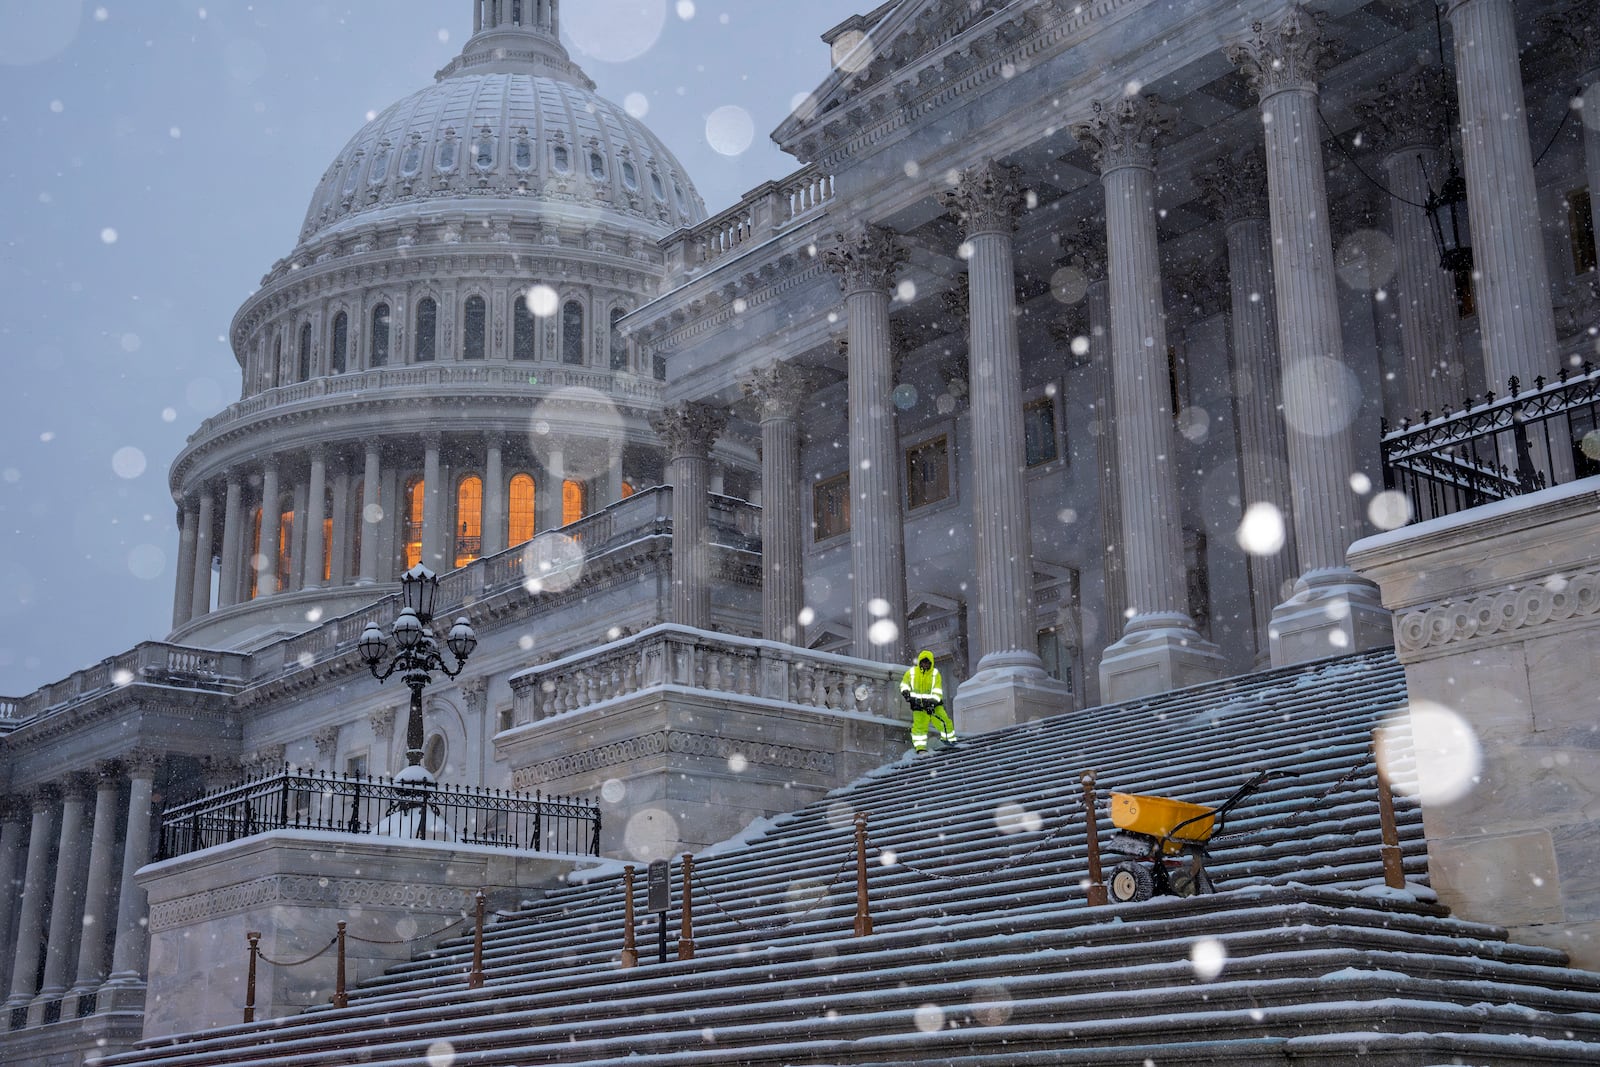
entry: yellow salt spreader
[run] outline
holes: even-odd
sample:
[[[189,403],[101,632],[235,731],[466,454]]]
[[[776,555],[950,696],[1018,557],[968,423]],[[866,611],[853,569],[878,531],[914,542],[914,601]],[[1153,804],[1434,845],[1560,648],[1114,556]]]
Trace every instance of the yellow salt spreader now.
[[[1188,896],[1217,891],[1204,866],[1209,858],[1208,845],[1222,831],[1228,813],[1271,779],[1297,777],[1292,772],[1262,771],[1252,777],[1215,808],[1163,797],[1113,792],[1110,796],[1110,816],[1116,831],[1107,841],[1105,851],[1125,857],[1112,868],[1106,885],[1112,899],[1121,903],[1149,899],[1156,895]]]

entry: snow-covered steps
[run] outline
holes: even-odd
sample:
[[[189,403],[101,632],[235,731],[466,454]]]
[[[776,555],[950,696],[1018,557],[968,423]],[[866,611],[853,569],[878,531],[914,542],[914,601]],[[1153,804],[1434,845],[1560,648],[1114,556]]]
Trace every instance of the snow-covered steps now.
[[[589,1065],[1158,1063],[1495,1064],[1600,1062],[1600,976],[1568,970],[1559,952],[1507,944],[1500,929],[1454,920],[1429,901],[1419,810],[1402,798],[1398,815],[1411,890],[1383,890],[1369,734],[1404,704],[1403,675],[1388,652],[1252,676],[1034,723],[891,764],[850,786],[695,859],[695,959],[655,964],[655,918],[646,914],[642,876],[636,888],[640,968],[619,967],[623,914],[618,863],[497,920],[485,934],[486,987],[465,989],[471,942],[456,937],[352,991],[350,1008],[184,1036],[106,1062],[170,1067],[362,1064]],[[1088,908],[1081,771],[1096,770],[1103,788],[1216,803],[1256,769],[1294,770],[1236,809],[1209,865],[1224,893]],[[868,812],[872,937],[850,936],[856,906],[852,820]],[[673,950],[682,865],[674,862]],[[1401,785],[1411,769],[1404,759],[1388,766]]]

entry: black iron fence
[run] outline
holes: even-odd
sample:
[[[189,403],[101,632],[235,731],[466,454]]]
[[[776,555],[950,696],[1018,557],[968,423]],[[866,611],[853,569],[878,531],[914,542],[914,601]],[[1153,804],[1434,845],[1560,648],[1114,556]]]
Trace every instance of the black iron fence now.
[[[1580,478],[1600,473],[1600,369],[1586,362],[1577,374],[1563,369],[1554,381],[1536,377],[1534,390],[1520,393],[1520,380],[1511,377],[1507,396],[1498,398],[1492,392],[1458,412],[1438,415],[1424,411],[1416,424],[1404,419],[1399,429],[1383,426],[1382,449],[1386,488],[1407,494],[1416,518],[1427,518],[1450,514]]]
[[[339,774],[283,768],[163,811],[157,858],[166,859],[273,830],[296,829],[495,846],[524,850],[598,855],[601,819],[598,805],[577,798]]]

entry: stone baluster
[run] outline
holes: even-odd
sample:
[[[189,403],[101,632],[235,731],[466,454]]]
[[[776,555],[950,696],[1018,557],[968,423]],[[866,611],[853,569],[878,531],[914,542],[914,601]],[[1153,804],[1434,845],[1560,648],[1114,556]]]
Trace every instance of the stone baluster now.
[[[896,662],[904,658],[906,614],[903,519],[899,473],[899,448],[893,407],[893,358],[889,319],[890,290],[905,254],[895,234],[865,222],[839,233],[821,250],[824,260],[838,277],[844,300],[847,336],[851,572],[853,576],[852,653],[858,657]]]
[[[45,1002],[61,997],[66,992],[69,965],[75,954],[76,941],[82,930],[84,834],[84,817],[88,801],[94,790],[94,776],[81,772],[71,772],[64,779],[61,822],[42,985],[30,1013],[30,1021],[41,1020]]]
[[[1230,320],[1243,512],[1265,504],[1274,509],[1282,531],[1281,547],[1274,549],[1258,538],[1260,527],[1254,524],[1247,532],[1254,540],[1244,546],[1248,555],[1257,648],[1257,666],[1270,662],[1270,625],[1273,608],[1287,596],[1288,585],[1298,573],[1294,544],[1287,448],[1281,412],[1281,368],[1277,342],[1266,171],[1260,153],[1252,150],[1241,157],[1222,157],[1196,175],[1206,202],[1225,222],[1231,300]]]
[[[1121,637],[1104,651],[1100,667],[1101,699],[1112,702],[1208,680],[1222,674],[1222,657],[1198,633],[1188,613],[1182,549],[1182,523],[1178,500],[1173,417],[1155,213],[1155,140],[1171,125],[1167,112],[1153,95],[1095,103],[1091,120],[1073,125],[1072,133],[1087,146],[1100,171],[1105,200],[1115,428],[1120,481],[1138,489],[1122,495],[1122,542],[1129,617]]]
[[[691,402],[667,407],[652,417],[652,426],[668,447],[668,480],[672,486],[673,549],[672,554],[672,622],[704,630],[711,622],[711,562],[709,536],[707,473],[709,450],[726,425],[726,412],[701,403]]]
[[[175,629],[185,624],[192,616],[196,557],[197,509],[193,502],[186,499],[179,503],[178,523],[180,531],[172,624]]]
[[[770,640],[803,645],[805,636],[798,620],[804,605],[802,507],[801,495],[799,410],[812,385],[805,374],[787,363],[775,362],[751,375],[742,388],[760,407],[763,502],[761,507],[763,636]]]
[[[101,987],[98,1008],[101,1012],[142,1008],[148,947],[147,918],[147,894],[134,878],[137,870],[149,861],[153,786],[159,757],[147,750],[134,750],[124,761],[130,781],[127,820],[123,838],[123,857],[111,975]]]
[[[81,934],[75,976],[67,998],[72,1008],[63,1012],[64,1018],[83,1014],[76,1009],[81,997],[94,994],[106,977],[108,939],[106,932],[115,911],[114,898],[111,894],[111,875],[115,865],[116,825],[122,768],[116,761],[103,761],[96,765],[97,784],[86,882],[84,891]]]
[[[238,603],[241,595],[245,562],[245,522],[243,502],[243,486],[239,474],[231,472],[226,481],[221,569],[217,599],[219,607],[226,607]]]
[[[61,794],[55,785],[44,785],[34,790],[30,799],[32,818],[28,841],[26,863],[7,1009],[28,1005],[38,991],[38,969],[44,946],[44,908],[51,888],[52,872],[49,865],[52,843],[56,836],[57,812]]]
[[[1364,532],[1362,501],[1351,485],[1357,470],[1353,430],[1357,401],[1345,383],[1352,376],[1344,361],[1318,114],[1317,71],[1323,55],[1323,36],[1316,17],[1295,6],[1273,21],[1254,23],[1249,38],[1228,48],[1229,58],[1246,74],[1259,94],[1265,135],[1273,257],[1273,275],[1296,546],[1302,571],[1291,597],[1277,606],[1271,625],[1272,664],[1280,666],[1391,643],[1391,625],[1374,585],[1355,574],[1344,561],[1347,547]]]

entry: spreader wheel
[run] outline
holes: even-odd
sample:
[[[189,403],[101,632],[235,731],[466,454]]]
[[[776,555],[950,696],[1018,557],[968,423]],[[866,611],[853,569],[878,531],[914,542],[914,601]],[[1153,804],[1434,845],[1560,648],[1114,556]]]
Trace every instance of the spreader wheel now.
[[[1124,861],[1113,868],[1109,881],[1108,888],[1110,896],[1119,903],[1147,900],[1154,896],[1154,882],[1152,874],[1146,865]]]

